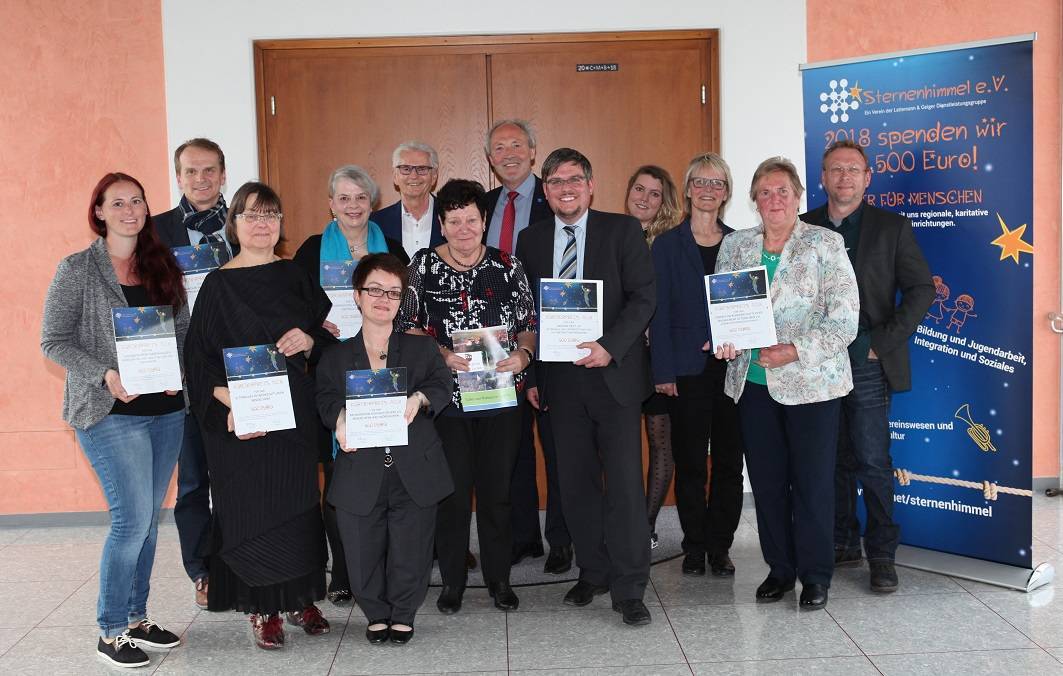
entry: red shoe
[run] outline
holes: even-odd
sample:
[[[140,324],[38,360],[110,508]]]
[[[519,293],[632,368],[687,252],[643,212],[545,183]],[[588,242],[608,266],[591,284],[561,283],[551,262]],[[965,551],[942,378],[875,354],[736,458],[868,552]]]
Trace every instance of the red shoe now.
[[[279,614],[268,615],[252,614],[249,618],[251,623],[256,644],[260,648],[268,650],[278,649],[283,646],[285,639],[282,621]]]
[[[311,604],[302,611],[286,613],[287,619],[290,624],[300,627],[309,635],[322,635],[330,632],[330,624],[315,605]]]

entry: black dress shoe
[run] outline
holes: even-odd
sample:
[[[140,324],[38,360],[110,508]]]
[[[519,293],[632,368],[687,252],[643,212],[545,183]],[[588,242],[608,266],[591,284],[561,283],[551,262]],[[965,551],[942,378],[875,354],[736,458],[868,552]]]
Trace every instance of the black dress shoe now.
[[[409,642],[414,634],[414,628],[411,623],[409,631],[404,631],[392,629],[390,631],[390,642],[399,645],[403,645]]]
[[[527,558],[538,558],[544,556],[545,552],[541,541],[537,542],[529,543],[513,546],[511,565],[516,565]]]
[[[467,550],[466,557],[466,567],[469,572],[476,569],[478,564],[477,560],[475,556],[472,552]]]
[[[505,611],[516,610],[519,605],[519,599],[508,582],[499,582],[495,583],[489,583],[488,588],[489,594],[494,601],[494,606],[499,609]]]
[[[460,587],[444,585],[437,600],[436,604],[439,611],[446,615],[451,615],[456,613],[461,609],[464,587]]]
[[[687,552],[682,562],[682,573],[685,575],[705,575],[706,571],[705,556],[704,552]]]
[[[622,614],[623,622],[626,624],[635,626],[646,625],[651,622],[651,615],[642,600],[638,599],[628,599],[613,603],[613,610]]]
[[[368,623],[366,631],[366,639],[372,644],[382,644],[388,641],[390,630],[389,626],[390,624],[390,619],[378,619]],[[376,624],[381,624],[385,625],[383,629],[373,630],[368,627]]]
[[[793,580],[786,581],[770,576],[756,589],[756,598],[758,601],[773,602],[781,600],[786,592],[793,590],[795,585]]]
[[[572,566],[573,550],[571,545],[558,545],[560,546],[552,547],[544,565],[543,572],[549,574],[559,575],[569,571]]]
[[[567,592],[563,600],[566,605],[581,607],[590,604],[595,596],[604,594],[609,591],[607,586],[599,586],[580,580]]]
[[[800,608],[808,610],[823,609],[827,603],[828,597],[828,587],[820,584],[804,584],[800,596]]]
[[[709,556],[709,565],[713,575],[719,577],[733,576],[735,573],[735,567],[727,552],[717,552]]]

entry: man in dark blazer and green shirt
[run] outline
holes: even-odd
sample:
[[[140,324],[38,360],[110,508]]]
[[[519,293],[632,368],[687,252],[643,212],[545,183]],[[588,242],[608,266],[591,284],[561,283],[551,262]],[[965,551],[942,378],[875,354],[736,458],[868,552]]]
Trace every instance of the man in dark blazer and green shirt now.
[[[528,387],[528,399],[535,408],[549,407],[557,454],[559,480],[564,510],[580,570],[579,581],[563,598],[567,605],[583,606],[608,590],[614,608],[628,625],[647,625],[652,619],[642,599],[649,575],[650,556],[641,459],[641,403],[652,391],[644,333],[656,307],[655,270],[638,221],[628,216],[589,210],[594,188],[590,162],[577,150],[562,148],[553,151],[541,167],[546,196],[555,216],[531,225],[521,235],[515,253],[524,265],[538,305],[540,279],[562,277],[603,281],[603,336],[577,345],[590,354],[574,362],[536,362],[533,384]]]
[[[893,520],[894,483],[888,420],[891,393],[908,390],[911,386],[908,341],[936,296],[930,271],[907,217],[864,203],[864,195],[872,176],[863,148],[850,140],[833,143],[823,155],[821,181],[828,196],[827,203],[800,216],[800,220],[832,229],[842,235],[857,278],[860,300],[859,334],[849,348],[854,388],[843,400],[835,478],[835,566],[858,565],[861,559],[860,525],[856,515],[856,480],[862,485],[867,517],[863,546],[870,568],[870,589],[887,594],[899,586],[893,561],[901,530]]]

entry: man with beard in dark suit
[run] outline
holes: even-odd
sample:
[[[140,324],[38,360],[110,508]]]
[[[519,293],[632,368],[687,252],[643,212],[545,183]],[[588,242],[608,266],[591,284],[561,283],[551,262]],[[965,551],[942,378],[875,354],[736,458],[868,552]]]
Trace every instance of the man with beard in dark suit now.
[[[583,154],[567,147],[553,151],[541,167],[546,196],[555,217],[530,225],[521,235],[517,250],[537,299],[542,278],[601,280],[602,288],[603,335],[576,345],[589,353],[574,362],[536,362],[534,386],[528,387],[528,399],[535,408],[549,407],[557,454],[559,480],[566,521],[573,540],[580,578],[563,599],[566,604],[584,607],[597,595],[610,591],[613,607],[628,625],[646,625],[652,618],[642,600],[649,575],[650,556],[641,457],[641,403],[651,392],[648,356],[643,336],[656,305],[654,267],[639,224],[633,217],[589,210],[594,188],[591,165]]]

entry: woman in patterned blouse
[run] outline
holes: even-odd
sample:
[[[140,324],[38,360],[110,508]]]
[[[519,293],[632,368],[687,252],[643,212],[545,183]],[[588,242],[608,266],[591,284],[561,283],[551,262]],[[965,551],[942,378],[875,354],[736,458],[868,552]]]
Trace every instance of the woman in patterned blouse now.
[[[716,357],[729,360],[724,391],[737,402],[763,555],[771,570],[756,592],[757,601],[778,601],[801,580],[800,606],[808,610],[825,607],[834,566],[833,543],[834,472],[841,398],[853,388],[847,346],[856,338],[859,312],[857,284],[842,237],[829,229],[804,223],[796,217],[803,187],[794,164],[778,156],[762,162],[754,174],[750,194],[762,219],[761,226],[729,233],[722,241],[715,272],[729,272],[765,266],[778,344],[739,353],[730,342],[716,346]]]
[[[519,602],[509,583],[511,560],[510,483],[519,444],[525,370],[534,356],[536,322],[533,297],[523,267],[515,257],[483,243],[487,202],[483,187],[473,180],[450,180],[436,195],[445,244],[415,253],[410,266],[410,287],[396,321],[396,330],[427,333],[437,341],[446,362],[456,376],[452,402],[435,421],[455,484],[455,492],[439,505],[435,540],[443,586],[436,606],[446,615],[460,611],[467,575],[465,561],[469,538],[472,496],[475,488],[477,523],[484,580],[497,609],[516,610]],[[490,328],[495,330],[472,334],[466,332]],[[504,389],[512,378],[513,390]]]

